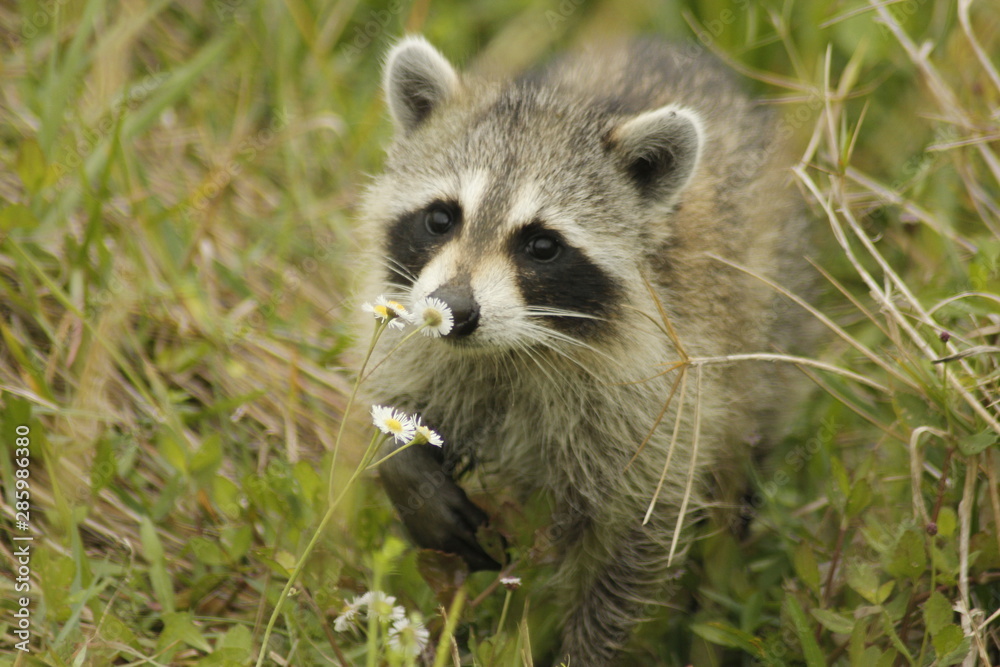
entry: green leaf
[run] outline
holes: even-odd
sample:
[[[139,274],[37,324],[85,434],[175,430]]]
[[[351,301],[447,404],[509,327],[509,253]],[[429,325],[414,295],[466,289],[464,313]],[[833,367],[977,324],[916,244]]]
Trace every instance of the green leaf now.
[[[825,667],[826,663],[822,652],[817,643],[812,629],[802,608],[794,597],[788,596],[786,600],[786,607],[803,650],[804,656],[808,667]]]
[[[887,613],[884,610],[881,615],[883,633],[888,636],[894,647],[905,656],[908,663],[914,664],[914,660],[908,651],[905,645],[897,634],[892,621]]]
[[[18,437],[14,430],[19,426],[26,426],[30,428],[31,403],[26,399],[10,394],[6,394],[0,389],[0,397],[4,400],[0,402],[0,408],[4,408],[0,412],[0,423],[8,426],[0,434],[3,439],[2,445],[8,446],[14,442],[14,438]]]
[[[227,648],[244,650],[249,653],[252,649],[252,636],[250,631],[245,625],[239,624],[229,629],[217,642],[217,649]]]
[[[992,430],[986,429],[980,433],[960,439],[958,442],[958,447],[961,453],[966,456],[970,456],[978,454],[991,446],[995,445],[1000,439]]]
[[[958,625],[951,624],[942,628],[933,636],[932,641],[936,654],[940,660],[958,652],[960,658],[964,657],[968,650],[969,643],[962,630]],[[938,664],[955,664],[955,662],[944,662],[942,661]]]
[[[864,598],[871,604],[880,604],[882,600],[880,598],[880,588],[877,575],[873,566],[869,563],[861,562],[850,564],[847,570],[847,582],[849,586]]]
[[[97,442],[95,449],[95,456],[91,468],[91,494],[96,495],[112,481],[116,474],[116,461],[113,443],[110,438],[104,437]]]
[[[168,646],[175,641],[179,641],[192,647],[207,653],[211,651],[211,647],[205,639],[193,620],[191,612],[169,612],[163,614],[164,628],[160,636],[158,644],[161,648]]]
[[[832,632],[839,634],[850,634],[853,630],[856,623],[855,619],[841,615],[831,610],[817,609],[812,609],[810,612],[824,627]]]
[[[245,667],[253,662],[251,653],[247,650],[231,648],[221,648],[200,660],[196,663],[196,667]]]
[[[16,204],[0,209],[0,235],[14,229],[32,229],[38,225],[38,221],[32,212],[27,206],[20,204]]]
[[[221,538],[222,546],[231,562],[235,561],[245,556],[249,550],[252,543],[253,535],[252,528],[248,525],[235,525],[226,527],[221,530]]]
[[[304,497],[311,502],[323,485],[321,479],[317,473],[313,463],[306,461],[300,461],[293,467],[293,475],[296,479],[303,492]]]
[[[923,607],[923,613],[926,626],[932,637],[937,635],[941,629],[951,624],[953,619],[953,612],[951,604],[945,596],[938,591],[934,591],[925,603]]]
[[[850,483],[845,468],[838,458],[833,457],[830,461],[831,471],[831,500],[838,509],[843,509],[850,491]]]
[[[900,538],[891,554],[890,560],[886,566],[886,571],[895,577],[902,577],[917,578],[925,572],[927,565],[927,559],[923,536],[912,530],[907,530]]]
[[[197,450],[192,453],[190,459],[190,474],[207,486],[211,481],[215,473],[222,461],[221,438],[218,433],[212,433],[203,440]]]
[[[870,504],[872,497],[872,493],[870,485],[866,479],[859,479],[854,482],[848,497],[845,513],[850,518],[856,517]]]
[[[35,552],[31,563],[32,575],[37,578],[47,610],[47,616],[51,615],[53,620],[61,624],[66,622],[73,612],[70,599],[74,579],[78,576],[76,564],[72,558],[63,557],[48,549],[41,549]]]
[[[756,657],[764,657],[764,647],[760,639],[735,627],[719,622],[712,622],[708,623],[698,623],[690,626],[691,631],[703,639],[713,644],[726,647],[740,649]]]
[[[937,425],[939,418],[929,406],[925,398],[902,392],[898,392],[893,398],[893,403],[897,414],[902,421],[912,428],[922,425],[932,424]]]
[[[809,545],[804,542],[798,545],[793,553],[793,564],[796,574],[800,580],[804,582],[815,595],[819,595],[820,591],[820,576],[816,559],[812,549]]]
[[[241,492],[238,486],[231,480],[221,475],[217,475],[213,478],[212,493],[216,505],[228,521],[235,521],[243,511],[240,502]]]
[[[937,519],[937,534],[942,537],[949,537],[954,534],[957,524],[957,517],[955,512],[951,507],[944,506],[940,508]]]
[[[143,554],[150,566],[149,572],[150,582],[156,597],[167,613],[173,612],[175,608],[175,601],[172,581],[166,569],[164,561],[164,551],[155,527],[148,516],[142,516],[140,524],[140,538],[143,549]]]
[[[879,586],[876,595],[876,604],[882,605],[888,598],[895,586],[895,581],[891,580]]]
[[[869,623],[868,619],[859,618],[855,624],[848,646],[848,664],[854,665],[869,664],[874,661],[865,662],[864,658],[867,652],[866,647]]]
[[[876,661],[859,663],[860,664],[872,664],[876,667],[895,667],[899,653],[892,649],[888,649],[878,657]],[[876,648],[876,653],[878,652]]]
[[[19,147],[15,167],[17,173],[28,192],[34,193],[41,189],[44,184],[47,169],[45,157],[37,141],[33,138],[28,138],[23,141]]]
[[[225,565],[229,560],[218,543],[203,537],[197,536],[190,539],[187,545],[197,561],[203,564],[211,566]]]
[[[157,439],[157,449],[161,456],[172,466],[178,471],[183,472],[187,472],[187,448],[171,433],[164,429],[159,435]]]

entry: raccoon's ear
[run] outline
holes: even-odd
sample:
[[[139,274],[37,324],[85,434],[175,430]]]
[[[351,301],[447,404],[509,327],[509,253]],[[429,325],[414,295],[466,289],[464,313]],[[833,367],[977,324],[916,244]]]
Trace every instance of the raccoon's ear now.
[[[614,129],[610,135],[611,144],[619,155],[626,172],[643,195],[672,203],[688,183],[697,166],[704,138],[704,132],[700,118],[694,111],[674,105],[668,105],[658,109],[642,113],[626,121]]]
[[[421,36],[409,36],[400,41],[389,52],[383,74],[383,84],[390,112],[397,129],[404,133],[411,132],[446,98],[458,87],[458,76],[448,61]]]

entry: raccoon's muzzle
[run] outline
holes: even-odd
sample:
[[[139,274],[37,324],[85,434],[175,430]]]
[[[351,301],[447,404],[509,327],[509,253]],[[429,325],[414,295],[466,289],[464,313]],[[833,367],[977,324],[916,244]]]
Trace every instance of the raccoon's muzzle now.
[[[479,305],[475,299],[470,285],[466,282],[452,282],[444,285],[435,290],[430,296],[444,301],[452,311],[454,319],[454,325],[450,332],[444,336],[447,338],[463,338],[472,334],[478,328],[480,311]]]

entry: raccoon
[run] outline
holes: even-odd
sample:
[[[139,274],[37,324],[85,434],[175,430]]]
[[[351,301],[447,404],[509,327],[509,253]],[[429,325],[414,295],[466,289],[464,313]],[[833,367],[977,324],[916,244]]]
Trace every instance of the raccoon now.
[[[746,462],[775,436],[795,390],[793,368],[761,362],[706,363],[697,360],[751,352],[796,351],[807,338],[806,312],[781,295],[768,281],[805,293],[809,283],[804,257],[808,224],[790,184],[780,134],[769,110],[748,98],[716,62],[649,39],[565,56],[507,81],[458,72],[427,40],[410,35],[389,51],[382,80],[395,131],[384,169],[365,194],[361,219],[377,256],[367,289],[409,302],[435,296],[451,307],[455,326],[442,338],[415,337],[395,350],[400,334],[387,332],[372,360],[393,349],[393,357],[371,374],[370,398],[418,414],[444,437],[445,447],[411,446],[380,466],[383,484],[417,545],[460,555],[472,570],[497,569],[500,563],[477,542],[477,530],[489,520],[458,483],[469,470],[522,498],[544,493],[553,508],[551,528],[559,565],[553,586],[566,606],[558,658],[577,667],[613,665],[690,541],[682,528],[713,507],[734,504]]]

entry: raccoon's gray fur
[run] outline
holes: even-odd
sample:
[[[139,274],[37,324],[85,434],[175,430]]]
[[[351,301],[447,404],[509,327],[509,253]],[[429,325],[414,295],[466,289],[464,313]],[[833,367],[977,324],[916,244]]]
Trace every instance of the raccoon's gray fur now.
[[[369,389],[372,400],[417,413],[446,440],[444,448],[413,446],[381,466],[383,483],[418,545],[460,554],[474,570],[499,566],[476,542],[476,529],[488,519],[455,482],[456,471],[478,465],[489,485],[508,487],[521,497],[545,492],[553,503],[552,531],[559,555],[557,596],[567,604],[560,657],[577,667],[610,665],[620,653],[645,605],[663,588],[673,534],[687,494],[686,527],[709,506],[735,502],[742,465],[770,438],[790,399],[793,372],[787,365],[752,362],[688,366],[683,401],[679,390],[647,445],[638,452],[666,402],[680,369],[665,372],[680,357],[670,326],[690,358],[797,349],[806,315],[765,283],[718,260],[719,256],[797,291],[804,289],[805,220],[796,204],[771,114],[746,97],[715,63],[650,40],[571,56],[506,82],[459,73],[423,38],[407,37],[390,50],[383,81],[396,132],[383,173],[366,194],[363,219],[377,253],[369,293],[388,293],[407,303],[433,294],[455,310],[455,329],[442,340],[417,335],[374,372]],[[650,520],[642,523],[668,458],[670,462]],[[382,341],[372,363],[399,341],[392,331]],[[681,539],[674,558],[675,567],[688,541]],[[685,493],[691,469],[694,489]]]

